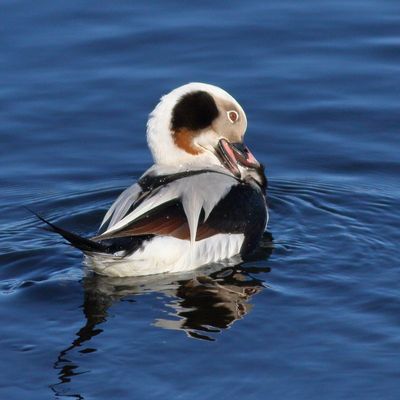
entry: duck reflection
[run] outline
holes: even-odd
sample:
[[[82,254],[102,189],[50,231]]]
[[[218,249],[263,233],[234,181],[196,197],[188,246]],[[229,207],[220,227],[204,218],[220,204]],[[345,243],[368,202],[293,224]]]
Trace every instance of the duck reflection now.
[[[258,265],[253,267],[251,261],[234,265],[218,263],[186,274],[123,278],[111,278],[90,273],[83,280],[84,295],[83,312],[86,320],[84,326],[76,333],[76,337],[70,345],[60,352],[53,367],[58,371],[58,383],[50,386],[57,396],[65,396],[80,399],[84,398],[79,394],[63,393],[66,384],[70,382],[74,376],[84,374],[86,371],[78,371],[79,365],[71,360],[72,353],[76,350],[82,353],[89,353],[97,351],[86,344],[93,338],[103,332],[102,324],[107,321],[109,308],[115,303],[121,301],[135,302],[135,296],[146,293],[159,293],[164,295],[164,306],[171,310],[166,318],[160,318],[153,321],[156,327],[184,332],[190,338],[213,341],[219,333],[247,315],[252,307],[250,303],[251,298],[265,288],[263,281],[255,276],[262,272],[269,272],[270,268]],[[256,257],[253,261],[266,260],[271,252],[271,247],[266,247]],[[86,343],[85,349],[81,347]]]
[[[227,268],[209,275],[198,276],[186,281],[181,282],[176,292],[177,299],[168,304],[173,310],[173,314],[176,318],[156,320],[154,325],[162,328],[178,330],[186,332],[189,337],[207,340],[215,340],[208,333],[217,333],[231,325],[236,321],[244,317],[251,310],[250,297],[259,292],[264,288],[262,281],[252,276],[243,268],[239,266],[232,268]]]

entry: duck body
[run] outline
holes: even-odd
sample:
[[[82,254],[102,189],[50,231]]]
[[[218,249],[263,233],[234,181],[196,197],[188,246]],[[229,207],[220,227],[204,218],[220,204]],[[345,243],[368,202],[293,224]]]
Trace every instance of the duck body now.
[[[163,97],[150,115],[147,127],[147,139],[155,164],[133,185],[121,193],[104,217],[97,236],[87,239],[48,223],[55,230],[86,255],[86,264],[97,273],[112,276],[136,276],[187,271],[211,263],[223,261],[237,263],[256,248],[268,221],[268,213],[266,203],[266,180],[263,168],[243,142],[247,121],[244,111],[234,98],[218,87],[201,83],[191,83],[178,88]]]
[[[263,233],[267,220],[267,211],[263,189],[250,178],[248,182],[239,180],[221,169],[198,169],[170,174],[164,174],[156,169],[152,169],[141,177],[137,183],[122,193],[106,217],[103,226],[108,223],[108,228],[93,239],[104,246],[108,251],[92,252],[86,259],[87,264],[99,273],[114,276],[125,276],[180,272],[207,264],[249,254],[255,249]]]

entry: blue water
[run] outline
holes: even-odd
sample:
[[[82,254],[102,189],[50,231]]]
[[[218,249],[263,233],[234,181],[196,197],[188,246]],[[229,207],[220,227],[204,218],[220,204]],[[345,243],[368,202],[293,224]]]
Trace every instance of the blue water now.
[[[3,0],[0,5],[0,320],[0,399],[9,399],[283,399],[400,399],[400,274],[398,256],[400,217],[400,139],[400,2],[393,0],[346,0],[307,2],[292,0],[181,3],[177,1],[120,2]],[[23,206],[28,206],[66,228],[87,235],[95,232],[107,208],[122,189],[131,184],[152,163],[144,135],[147,116],[163,93],[189,81],[203,81],[223,87],[239,100],[248,115],[247,145],[265,165],[269,181],[270,230],[275,241],[273,254],[227,270],[218,265],[187,275],[118,280],[85,274],[81,254],[47,231]]]

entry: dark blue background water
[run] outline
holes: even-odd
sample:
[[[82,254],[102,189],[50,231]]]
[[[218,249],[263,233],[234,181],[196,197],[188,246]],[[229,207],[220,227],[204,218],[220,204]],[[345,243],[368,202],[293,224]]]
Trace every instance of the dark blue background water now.
[[[400,395],[399,211],[400,41],[400,2],[393,0],[284,1],[178,2],[19,1],[3,0],[0,6],[0,181],[1,185],[0,276],[0,398],[5,399],[37,399],[73,397],[88,399],[130,398],[229,399],[398,399]],[[22,207],[29,206],[67,228],[89,235],[95,231],[103,214],[121,190],[132,183],[151,163],[144,135],[147,116],[162,94],[188,81],[204,81],[224,87],[245,107],[249,122],[247,143],[266,167],[269,180],[270,229],[276,241],[272,256],[223,271],[221,265],[188,276],[117,280],[84,275],[81,254],[40,228],[38,221]]]

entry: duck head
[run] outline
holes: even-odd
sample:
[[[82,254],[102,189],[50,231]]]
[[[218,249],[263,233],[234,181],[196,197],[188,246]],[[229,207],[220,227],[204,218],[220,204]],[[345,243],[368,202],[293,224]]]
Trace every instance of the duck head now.
[[[239,179],[243,179],[247,176],[251,176],[263,186],[263,168],[243,142],[247,124],[245,112],[236,100],[224,90],[212,85],[201,83],[189,83],[174,90],[161,98],[159,103],[150,115],[147,127],[147,139],[156,165],[185,169],[221,167]]]

